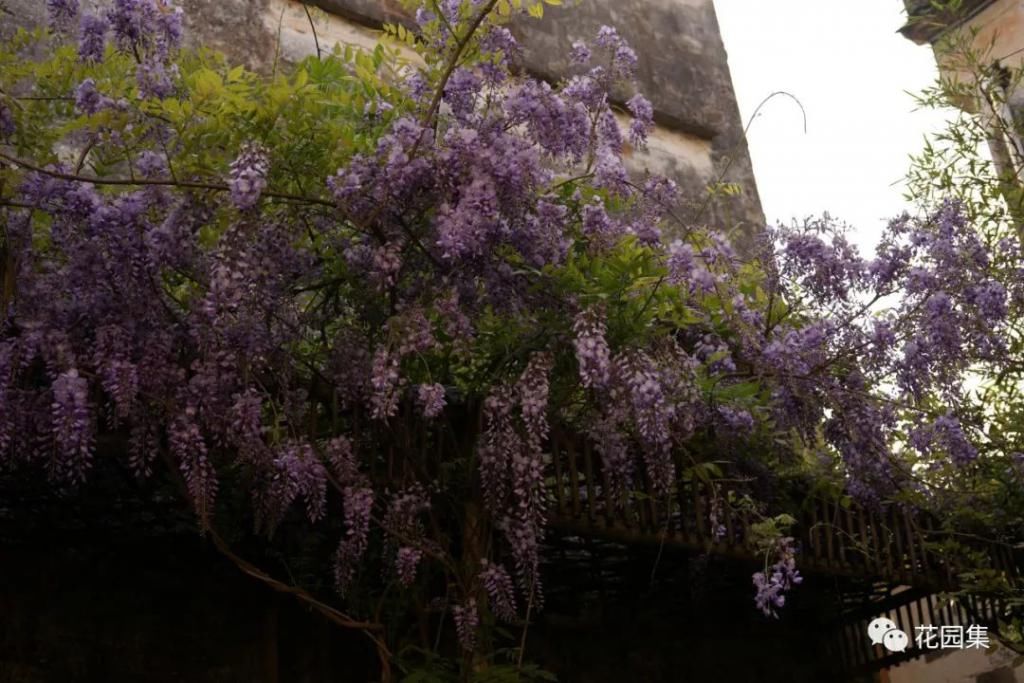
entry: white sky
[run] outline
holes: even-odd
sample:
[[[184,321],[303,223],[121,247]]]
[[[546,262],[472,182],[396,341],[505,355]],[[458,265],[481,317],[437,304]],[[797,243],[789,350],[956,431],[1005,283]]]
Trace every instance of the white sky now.
[[[900,213],[905,206],[901,180],[909,165],[908,155],[921,151],[925,133],[940,128],[943,116],[935,112],[917,111],[908,91],[916,92],[931,84],[937,76],[930,48],[917,46],[896,32],[904,20],[901,0],[714,0],[744,125],[767,94],[779,90],[789,91],[802,102],[807,115],[807,134],[798,105],[785,97],[776,97],[764,107],[750,129],[748,141],[763,207],[770,224],[827,211],[854,226],[856,241],[869,256],[886,218]]]

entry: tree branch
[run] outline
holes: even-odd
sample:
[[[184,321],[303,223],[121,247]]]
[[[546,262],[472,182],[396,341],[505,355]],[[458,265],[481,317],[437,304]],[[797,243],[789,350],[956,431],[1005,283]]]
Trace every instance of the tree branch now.
[[[44,168],[0,152],[0,158],[24,169],[62,180],[112,186],[160,186],[179,187],[212,191],[217,192],[230,192],[230,187],[226,184],[170,179],[143,179],[105,178],[60,172]],[[327,206],[337,209],[335,202],[319,198],[272,191],[266,191],[261,194],[267,197],[289,201]]]
[[[423,128],[430,127],[439,109],[447,83],[458,64],[463,52],[486,17],[494,8],[498,0],[489,0],[486,4],[480,9],[470,22],[465,33],[459,39],[440,79],[429,108],[425,115],[421,124]]]

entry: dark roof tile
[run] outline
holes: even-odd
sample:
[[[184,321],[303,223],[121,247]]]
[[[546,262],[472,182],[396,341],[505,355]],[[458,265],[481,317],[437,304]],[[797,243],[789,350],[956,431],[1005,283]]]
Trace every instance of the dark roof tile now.
[[[942,10],[936,9],[931,0],[903,0],[907,11],[908,21],[899,31],[907,38],[918,44],[933,43],[948,29],[961,25],[995,2],[995,0],[962,0],[959,8],[955,10]]]

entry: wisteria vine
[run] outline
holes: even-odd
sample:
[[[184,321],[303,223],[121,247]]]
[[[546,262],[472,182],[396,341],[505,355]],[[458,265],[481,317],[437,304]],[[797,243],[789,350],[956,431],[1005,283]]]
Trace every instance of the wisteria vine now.
[[[612,487],[626,496],[642,473],[658,495],[669,495],[681,480],[673,453],[717,461],[716,444],[753,454],[731,464],[748,481],[778,483],[772,465],[825,481],[869,505],[908,495],[936,501],[979,462],[1011,458],[1024,444],[987,441],[963,387],[972,370],[1006,362],[1005,326],[1024,301],[1020,244],[982,244],[953,202],[892,221],[874,258],[863,258],[829,218],[765,233],[759,246],[738,254],[722,230],[678,218],[675,183],[627,167],[625,143],[641,151],[653,129],[653,107],[632,83],[639,57],[610,26],[569,46],[576,70],[559,83],[542,83],[515,67],[521,51],[491,3],[447,0],[416,11],[420,67],[392,47],[306,60],[287,78],[267,79],[182,48],[181,12],[167,0],[115,0],[105,13],[82,13],[74,0],[47,0],[52,30],[33,37],[52,47],[77,40],[77,48],[30,58],[31,35],[24,34],[0,55],[0,101],[0,204],[6,260],[0,351],[0,450],[4,468],[41,471],[59,489],[87,485],[90,470],[119,454],[96,446],[98,434],[125,435],[125,464],[141,478],[172,462],[204,527],[215,526],[224,485],[247,486],[256,528],[274,534],[294,508],[335,535],[334,583],[344,597],[377,580],[430,591],[443,573],[459,642],[471,652],[488,614],[510,623],[544,604],[540,568],[549,503],[545,477],[552,429],[566,429],[593,440]],[[779,538],[776,564],[755,576],[757,607],[772,615],[799,579],[791,539]],[[489,543],[456,542],[470,518],[443,501],[472,501]],[[449,429],[457,438],[433,442],[431,460],[386,456]],[[371,547],[386,566],[365,572]],[[455,562],[455,547],[480,555]],[[711,525],[722,534],[718,497]]]

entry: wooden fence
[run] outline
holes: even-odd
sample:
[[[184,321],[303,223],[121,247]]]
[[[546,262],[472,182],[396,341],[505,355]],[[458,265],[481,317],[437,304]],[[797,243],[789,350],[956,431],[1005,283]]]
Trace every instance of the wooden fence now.
[[[995,627],[1004,606],[999,600],[969,597],[952,600],[942,594],[957,589],[958,561],[941,550],[942,534],[932,518],[892,504],[871,509],[855,504],[844,506],[834,501],[808,498],[792,531],[799,544],[797,562],[801,571],[886,584],[890,597],[850,609],[831,627],[828,639],[830,654],[843,676],[871,673],[930,653],[914,643],[917,625],[968,627],[973,624]],[[558,433],[551,440],[550,478],[553,528],[582,537],[598,537],[621,542],[663,544],[760,563],[766,560],[751,533],[752,517],[714,499],[722,496],[707,482],[679,479],[667,495],[657,496],[641,472],[628,493],[615,491],[591,443]],[[912,640],[909,649],[895,654],[869,641],[867,626],[877,616],[889,616]],[[987,553],[992,568],[1016,584],[1021,581],[1019,556],[1007,545],[973,540],[967,545]],[[711,511],[714,506],[719,517],[712,530]],[[684,472],[684,464],[677,455],[676,472]]]
[[[552,526],[583,535],[593,535],[621,541],[663,543],[724,555],[759,560],[761,552],[751,534],[751,525],[758,520],[726,504],[715,504],[716,492],[707,482],[679,479],[668,495],[657,496],[641,472],[629,493],[615,492],[591,442],[556,433],[551,442]],[[793,531],[799,545],[798,565],[804,571],[882,580],[894,585],[908,585],[931,590],[949,589],[956,585],[957,561],[943,553],[938,542],[944,537],[931,518],[892,504],[873,509],[854,504],[843,506],[835,501],[808,498]],[[992,568],[1005,573],[1010,580],[1020,579],[1017,559],[1009,547],[994,543],[972,543],[972,547],[983,550],[990,556]],[[711,529],[711,510],[715,507],[719,516],[715,530]],[[676,472],[684,472],[684,464],[677,455]]]

